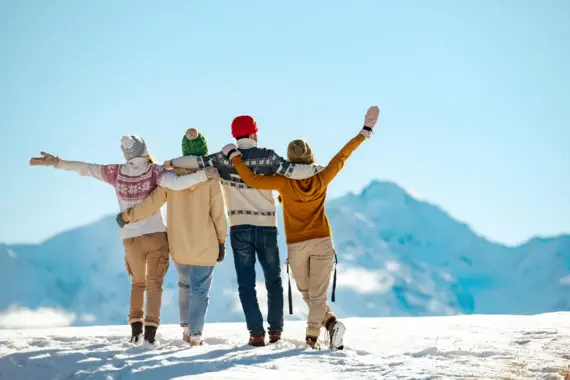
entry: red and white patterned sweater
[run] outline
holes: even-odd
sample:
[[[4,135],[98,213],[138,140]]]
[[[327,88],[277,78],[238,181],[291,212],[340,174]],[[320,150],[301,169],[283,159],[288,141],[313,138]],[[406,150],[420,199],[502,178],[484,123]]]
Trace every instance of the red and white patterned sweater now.
[[[112,185],[115,190],[121,212],[135,206],[148,196],[158,185],[175,190],[181,190],[191,187],[208,179],[204,171],[199,171],[195,173],[181,176],[166,170],[161,166],[156,164],[151,164],[144,158],[136,158],[124,164],[99,165],[77,161],[70,161],[60,160],[58,169],[73,171],[83,176],[89,176]],[[165,232],[166,228],[163,217],[160,211],[143,220],[125,225],[120,231],[121,238],[129,238],[157,232]]]

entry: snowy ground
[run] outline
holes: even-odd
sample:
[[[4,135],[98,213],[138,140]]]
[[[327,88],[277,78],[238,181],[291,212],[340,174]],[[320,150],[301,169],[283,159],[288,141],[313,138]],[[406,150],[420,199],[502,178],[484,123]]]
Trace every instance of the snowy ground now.
[[[470,316],[431,318],[355,319],[344,320],[348,328],[345,340],[345,350],[338,352],[308,350],[303,347],[304,322],[287,322],[284,342],[261,348],[251,348],[245,345],[247,338],[244,323],[206,325],[206,346],[189,348],[181,339],[180,327],[176,326],[162,326],[159,330],[160,346],[153,350],[131,346],[126,339],[129,329],[125,326],[62,328],[27,330],[0,330],[0,379],[170,379],[174,378],[211,379],[358,379],[564,379],[561,375],[570,369],[570,312],[534,316]]]

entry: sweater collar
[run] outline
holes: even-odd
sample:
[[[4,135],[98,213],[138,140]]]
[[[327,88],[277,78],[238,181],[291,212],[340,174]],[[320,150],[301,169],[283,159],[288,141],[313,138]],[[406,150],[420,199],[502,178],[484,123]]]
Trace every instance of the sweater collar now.
[[[255,147],[257,147],[257,143],[255,140],[247,138],[245,138],[237,141],[238,150],[239,149],[249,149]]]

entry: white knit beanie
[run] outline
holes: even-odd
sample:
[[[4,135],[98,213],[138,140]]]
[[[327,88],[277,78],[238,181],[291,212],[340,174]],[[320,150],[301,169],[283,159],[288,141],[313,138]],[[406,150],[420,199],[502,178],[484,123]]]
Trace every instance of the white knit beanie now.
[[[147,147],[146,143],[142,137],[138,136],[123,136],[121,139],[121,148],[123,152],[125,159],[128,161],[138,157],[147,157],[148,155]]]

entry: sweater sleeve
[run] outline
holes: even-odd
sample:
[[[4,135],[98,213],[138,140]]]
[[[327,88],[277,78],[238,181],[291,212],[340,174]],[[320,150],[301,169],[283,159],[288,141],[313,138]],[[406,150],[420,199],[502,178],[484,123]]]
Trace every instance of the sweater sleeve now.
[[[195,173],[178,176],[174,172],[163,170],[158,177],[157,176],[158,181],[157,185],[165,187],[172,190],[183,190],[208,180],[206,173],[202,170],[195,172]]]
[[[227,232],[227,223],[224,204],[224,200],[221,189],[221,185],[219,181],[212,181],[211,185],[210,208],[210,215],[213,221],[217,236],[219,242],[223,242],[226,240]]]
[[[268,190],[279,190],[284,187],[287,180],[286,177],[281,176],[277,175],[257,175],[252,172],[249,168],[243,161],[240,156],[237,156],[232,159],[232,162],[242,180],[249,186],[254,188]]]
[[[102,165],[82,162],[80,161],[72,161],[60,160],[57,169],[75,172],[81,176],[91,177],[110,184],[115,185],[120,168],[120,165],[116,164],[108,165]]]
[[[153,215],[158,212],[167,200],[167,191],[165,188],[158,186],[153,190],[151,194],[135,206],[128,209],[123,213],[128,217],[129,222],[136,222],[144,219]]]
[[[325,169],[321,165],[309,164],[303,164],[293,163],[286,160],[275,152],[271,152],[274,156],[273,173],[284,176],[291,179],[300,180],[309,178],[320,172]]]
[[[219,152],[210,155],[204,156],[183,156],[175,158],[171,160],[173,166],[176,167],[190,169],[202,169],[206,167],[218,167],[219,162],[221,153]]]
[[[328,185],[335,177],[340,171],[343,167],[345,162],[353,152],[366,138],[359,134],[348,142],[331,160],[327,166],[320,174],[325,184]]]

